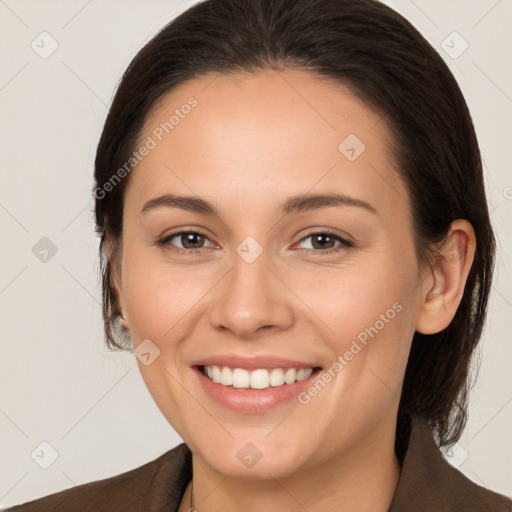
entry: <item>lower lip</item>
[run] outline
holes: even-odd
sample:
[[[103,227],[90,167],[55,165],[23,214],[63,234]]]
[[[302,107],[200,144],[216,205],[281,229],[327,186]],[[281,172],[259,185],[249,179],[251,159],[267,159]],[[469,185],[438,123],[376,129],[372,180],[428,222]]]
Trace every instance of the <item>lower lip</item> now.
[[[307,378],[301,381],[276,387],[271,387],[262,390],[247,388],[235,388],[231,386],[225,386],[214,382],[203,374],[201,368],[195,367],[194,369],[205,392],[215,401],[219,404],[227,408],[238,412],[251,413],[258,413],[266,411],[295,397],[306,388],[317,378],[318,374],[321,370],[316,370]]]

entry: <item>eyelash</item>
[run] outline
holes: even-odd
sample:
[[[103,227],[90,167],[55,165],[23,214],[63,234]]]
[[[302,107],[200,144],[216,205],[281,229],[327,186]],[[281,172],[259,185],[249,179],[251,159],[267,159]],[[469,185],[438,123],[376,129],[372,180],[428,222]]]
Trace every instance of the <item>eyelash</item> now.
[[[354,247],[354,243],[345,239],[334,233],[329,231],[317,231],[309,234],[302,238],[299,243],[304,241],[309,238],[316,235],[326,235],[340,242],[338,246],[333,248],[322,250],[310,249],[306,249],[306,255],[313,253],[323,255],[338,252],[343,249],[348,249]],[[201,235],[208,239],[206,235],[198,231],[194,231],[192,230],[188,231],[179,231],[171,234],[157,241],[156,244],[160,247],[164,247],[174,238],[183,234],[196,234]],[[179,253],[177,254],[196,254],[207,248],[200,248],[184,249],[173,247],[169,250]]]

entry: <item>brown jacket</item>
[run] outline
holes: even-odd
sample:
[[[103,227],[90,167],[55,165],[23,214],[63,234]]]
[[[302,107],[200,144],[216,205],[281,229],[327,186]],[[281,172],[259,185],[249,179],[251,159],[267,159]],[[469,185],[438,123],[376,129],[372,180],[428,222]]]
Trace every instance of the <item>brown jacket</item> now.
[[[402,468],[389,512],[512,512],[512,499],[484,488],[471,481],[444,459],[426,422],[420,417],[406,418],[398,423],[395,449]],[[183,443],[155,459],[139,467],[116,476],[80,485],[7,509],[7,512],[167,512],[177,511],[186,487],[192,476],[191,450]]]

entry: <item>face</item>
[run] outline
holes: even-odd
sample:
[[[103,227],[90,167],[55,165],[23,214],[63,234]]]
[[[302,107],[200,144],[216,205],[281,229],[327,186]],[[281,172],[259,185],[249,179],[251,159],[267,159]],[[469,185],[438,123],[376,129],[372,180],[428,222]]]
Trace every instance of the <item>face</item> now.
[[[388,131],[382,118],[344,88],[297,71],[211,76],[190,81],[162,97],[149,116],[139,144],[150,148],[132,172],[125,195],[122,246],[116,282],[143,378],[159,409],[197,457],[214,470],[233,476],[256,478],[281,477],[357,453],[369,446],[377,447],[383,431],[393,434],[402,382],[418,312],[420,275],[414,248],[410,201],[391,158]],[[197,202],[172,199],[164,195],[189,196]]]

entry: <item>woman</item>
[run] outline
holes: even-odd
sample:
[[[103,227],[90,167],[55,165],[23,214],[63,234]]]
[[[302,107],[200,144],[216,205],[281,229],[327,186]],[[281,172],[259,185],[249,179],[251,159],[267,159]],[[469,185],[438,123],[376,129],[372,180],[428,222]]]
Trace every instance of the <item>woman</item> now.
[[[460,437],[467,419],[468,374],[471,358],[481,336],[492,279],[495,245],[485,196],[480,155],[472,122],[460,89],[444,62],[410,23],[380,2],[364,0],[207,0],[192,7],[170,23],[137,54],[120,82],[97,149],[94,192],[103,275],[106,345],[135,352],[142,376],[156,403],[184,443],[133,471],[57,493],[8,510],[165,510],[210,512],[223,510],[394,511],[512,511],[512,500],[475,484],[443,459],[438,447],[451,447]]]

